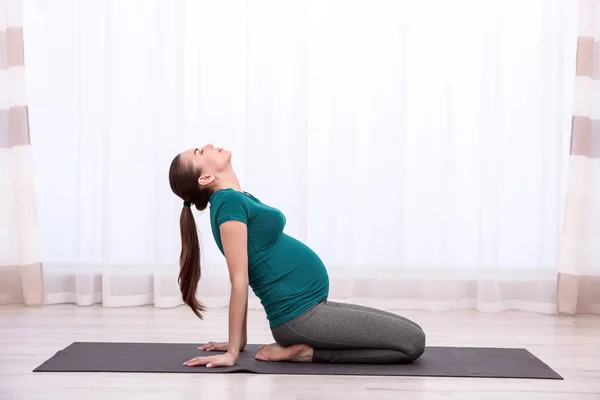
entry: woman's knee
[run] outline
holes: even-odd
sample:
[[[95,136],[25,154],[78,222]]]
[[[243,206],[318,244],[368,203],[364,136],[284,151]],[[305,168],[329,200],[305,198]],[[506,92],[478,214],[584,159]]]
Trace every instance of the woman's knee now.
[[[421,357],[425,350],[426,346],[426,336],[423,330],[419,329],[415,329],[411,337],[410,343],[407,349],[407,356],[409,357],[410,361],[414,361]]]

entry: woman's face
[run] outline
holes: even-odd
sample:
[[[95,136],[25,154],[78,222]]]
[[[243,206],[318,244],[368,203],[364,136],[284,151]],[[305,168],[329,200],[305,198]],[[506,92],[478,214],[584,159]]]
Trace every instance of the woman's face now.
[[[196,168],[200,169],[202,175],[217,175],[224,170],[230,165],[232,156],[231,152],[222,148],[215,147],[211,144],[208,144],[202,147],[190,149],[182,153],[181,156],[182,161],[188,163],[192,163]]]

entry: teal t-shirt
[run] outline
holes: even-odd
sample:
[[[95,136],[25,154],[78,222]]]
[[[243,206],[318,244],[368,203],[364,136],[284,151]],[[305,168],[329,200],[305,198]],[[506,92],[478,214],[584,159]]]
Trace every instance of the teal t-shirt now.
[[[283,232],[287,220],[282,212],[263,203],[252,195],[232,189],[223,189],[213,193],[210,198],[210,214],[212,233],[220,250],[223,254],[223,249],[220,232],[220,225],[227,221],[233,220],[240,221],[247,225],[248,237],[248,263],[249,285],[260,300],[265,310],[271,329],[296,317],[320,301],[327,299],[329,291],[329,280],[327,271],[321,259],[306,245]]]

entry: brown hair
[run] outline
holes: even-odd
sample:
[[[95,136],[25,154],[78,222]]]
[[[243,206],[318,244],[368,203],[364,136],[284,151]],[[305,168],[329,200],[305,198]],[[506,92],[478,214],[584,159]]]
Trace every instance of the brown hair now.
[[[197,209],[201,211],[207,208],[212,189],[199,184],[198,179],[201,175],[201,171],[190,163],[184,163],[179,155],[172,160],[169,172],[169,180],[172,191],[184,201],[180,217],[180,230],[182,247],[180,257],[180,271],[178,280],[183,300],[199,318],[203,319],[202,313],[206,309],[196,297],[196,291],[201,276],[200,253],[200,246],[195,219],[190,206],[185,203],[194,204]]]

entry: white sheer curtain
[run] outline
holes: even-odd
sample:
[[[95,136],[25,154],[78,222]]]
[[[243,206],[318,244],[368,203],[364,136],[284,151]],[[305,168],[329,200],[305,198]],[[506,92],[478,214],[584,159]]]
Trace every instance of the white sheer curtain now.
[[[555,312],[556,258],[565,189],[575,65],[577,3],[570,0],[287,1],[25,0],[25,23],[32,136],[44,248],[46,296],[48,302],[102,303],[107,306],[154,304],[162,308],[181,304],[176,280],[179,249],[178,218],[182,203],[169,191],[167,167],[179,150],[208,143],[230,148],[244,189],[287,214],[287,232],[306,242],[320,254],[331,272],[331,297],[389,308],[502,310],[507,308]],[[224,261],[213,242],[206,214],[199,215],[204,269],[198,296],[212,306],[227,305],[228,283]]]

